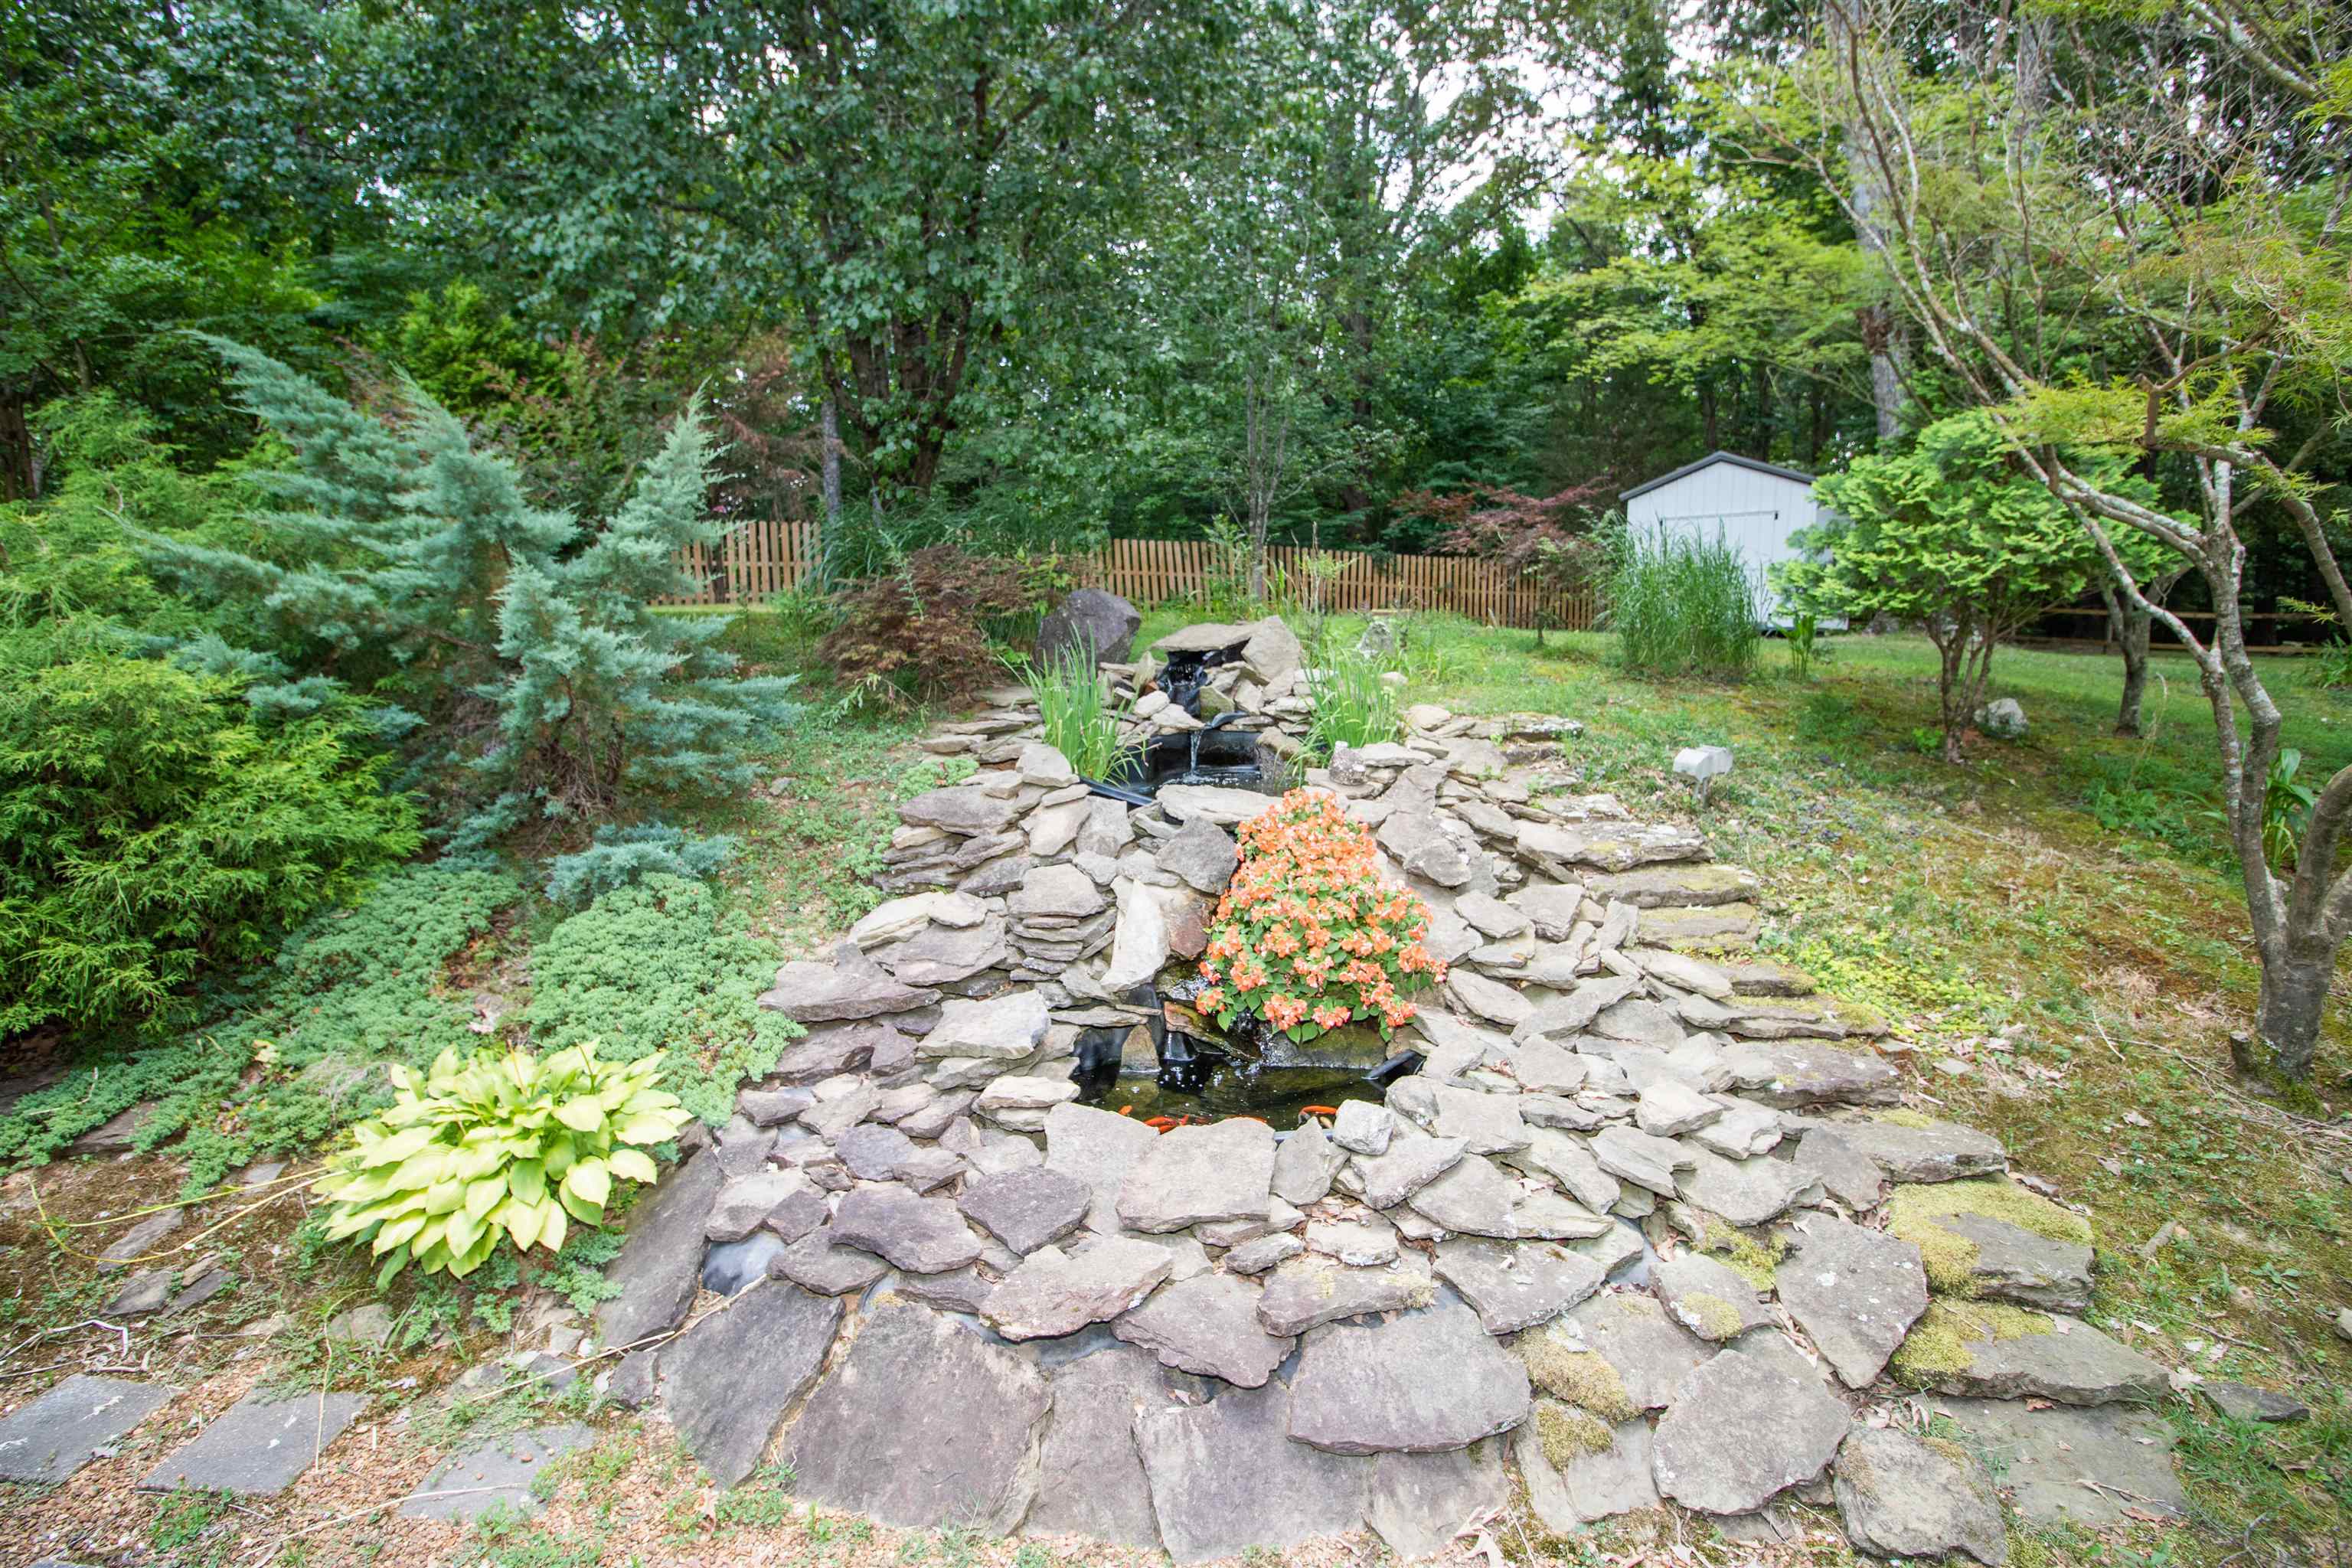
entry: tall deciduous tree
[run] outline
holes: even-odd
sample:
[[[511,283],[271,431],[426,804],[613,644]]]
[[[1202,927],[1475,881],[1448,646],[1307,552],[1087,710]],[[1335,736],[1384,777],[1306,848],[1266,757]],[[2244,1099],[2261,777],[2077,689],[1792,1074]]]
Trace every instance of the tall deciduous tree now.
[[[2247,557],[2266,525],[2294,538],[2338,616],[2352,622],[2352,596],[2333,541],[2343,521],[2312,475],[2320,458],[2342,459],[2341,380],[2352,359],[2352,14],[2315,0],[2201,0],[2161,12],[2126,3],[2068,6],[2052,34],[2011,26],[2006,10],[1922,6],[1906,0],[1853,0],[1852,36],[1789,75],[1765,128],[1855,210],[1864,184],[1884,194],[1890,278],[1906,316],[1960,395],[1984,407],[2027,470],[2080,518],[2126,601],[2168,629],[2194,658],[2218,728],[2223,804],[2263,973],[2255,1029],[2280,1072],[2308,1072],[2340,946],[2352,930],[2352,874],[2338,864],[2352,805],[2352,766],[2318,790],[2294,863],[2282,874],[2264,838],[2267,784],[2282,749],[2282,709],[2246,646]],[[2120,488],[2079,457],[2090,450],[2154,464],[2188,503],[2178,517]],[[2202,634],[2152,593],[2153,581],[2184,569],[2202,585],[2216,618]],[[1933,74],[1918,70],[1904,44],[1930,24],[1955,46]],[[2155,541],[2170,559],[2154,574],[2134,565],[2128,537]],[[2084,320],[2121,330],[2085,343]]]
[[[396,10],[372,58],[377,96],[402,110],[358,144],[392,182],[425,197],[476,246],[538,285],[526,302],[541,312],[609,323],[720,319],[790,320],[846,443],[886,492],[927,492],[984,381],[1053,338],[1087,329],[1078,278],[1134,219],[1235,33],[1234,4],[1138,0],[1113,7],[1026,0],[943,6],[917,0],[858,0],[816,7],[721,5],[654,0],[583,9],[523,0],[417,1]]]

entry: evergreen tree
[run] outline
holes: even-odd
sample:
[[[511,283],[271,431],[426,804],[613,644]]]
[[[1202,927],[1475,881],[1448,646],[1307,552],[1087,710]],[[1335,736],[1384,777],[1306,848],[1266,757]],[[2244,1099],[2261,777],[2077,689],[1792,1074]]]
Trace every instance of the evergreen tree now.
[[[386,704],[387,730],[438,738],[420,760],[454,765],[459,804],[495,806],[467,837],[515,819],[534,802],[549,816],[611,813],[634,792],[744,787],[754,776],[748,751],[766,730],[793,718],[790,678],[738,676],[735,658],[711,646],[724,619],[657,616],[649,601],[693,587],[677,563],[682,546],[716,544],[723,530],[704,505],[713,449],[698,407],[689,406],[611,517],[596,521],[532,505],[510,460],[476,448],[459,422],[412,381],[400,379],[381,409],[346,404],[265,353],[215,341],[248,410],[293,451],[293,466],[257,476],[282,505],[253,513],[254,545],[237,550],[142,534],[157,565],[194,595],[243,609],[309,679],[263,695],[294,702],[348,684]]]

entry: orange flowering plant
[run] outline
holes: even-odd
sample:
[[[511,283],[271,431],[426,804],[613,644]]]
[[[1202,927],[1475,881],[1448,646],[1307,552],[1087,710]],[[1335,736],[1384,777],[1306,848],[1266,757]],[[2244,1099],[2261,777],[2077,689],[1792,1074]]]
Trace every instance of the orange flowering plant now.
[[[1424,947],[1431,912],[1421,896],[1379,879],[1373,838],[1366,829],[1345,819],[1339,800],[1320,792],[1296,789],[1238,830],[1239,865],[1215,911],[1201,968],[1210,984],[1194,1001],[1228,1030],[1244,1016],[1256,1016],[1301,1043],[1355,1019],[1374,1020],[1384,1039],[1417,1010],[1405,995],[1443,980],[1445,968]]]

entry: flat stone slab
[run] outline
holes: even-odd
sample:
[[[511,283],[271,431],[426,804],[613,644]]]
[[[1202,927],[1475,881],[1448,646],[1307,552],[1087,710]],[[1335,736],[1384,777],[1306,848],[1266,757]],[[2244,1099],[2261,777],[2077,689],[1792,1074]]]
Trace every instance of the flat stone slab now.
[[[670,1420],[707,1473],[723,1488],[738,1484],[753,1471],[785,1411],[807,1390],[823,1366],[844,1312],[837,1296],[814,1294],[793,1284],[772,1280],[751,1290],[701,1321],[661,1352],[660,1368],[667,1384],[666,1403]]]
[[[953,998],[942,1004],[939,1023],[916,1045],[917,1057],[928,1059],[956,1058],[1004,1061],[1021,1060],[1035,1051],[1052,1025],[1043,994],[1024,986],[982,1002]]]
[[[93,1457],[93,1449],[112,1444],[172,1399],[176,1391],[166,1385],[77,1373],[0,1421],[0,1479],[37,1483],[66,1481]]]
[[[2305,1420],[2311,1413],[2308,1405],[2298,1397],[2279,1391],[2229,1380],[2215,1380],[2200,1384],[2200,1391],[2217,1412],[2233,1420],[2260,1423],[2289,1423]]]
[[[606,1281],[621,1288],[621,1294],[598,1306],[596,1322],[599,1339],[607,1346],[624,1346],[670,1331],[683,1321],[698,1284],[709,1215],[726,1178],[717,1155],[706,1150],[670,1172],[628,1213],[624,1247],[605,1271]]]
[[[1549,1242],[1509,1243],[1485,1239],[1454,1238],[1438,1245],[1433,1269],[1475,1310],[1482,1325],[1489,1334],[1511,1333],[1549,1320],[1591,1295],[1602,1283],[1605,1272],[1598,1262]]]
[[[1442,1304],[1377,1324],[1329,1324],[1307,1335],[1295,1383],[1288,1433],[1299,1441],[1336,1453],[1432,1452],[1460,1447],[1508,1430],[1525,1418],[1532,1402],[1525,1366],[1498,1345],[1466,1307]]]
[[[1385,1453],[1375,1458],[1365,1520],[1398,1558],[1409,1562],[1438,1556],[1462,1533],[1497,1512],[1508,1500],[1509,1480],[1501,1460],[1501,1438],[1456,1450],[1425,1454]]]
[[[770,1278],[788,1279],[810,1291],[836,1297],[864,1289],[889,1270],[884,1260],[863,1249],[836,1244],[830,1226],[810,1232],[767,1263]]]
[[[1014,1252],[1024,1255],[1065,1237],[1085,1226],[1093,1199],[1092,1189],[1077,1176],[1046,1166],[1031,1167],[969,1180],[956,1203],[964,1216],[979,1224]]]
[[[1058,1337],[1078,1331],[1089,1323],[1108,1321],[1141,1303],[1171,1273],[1176,1261],[1167,1247],[1127,1237],[1095,1237],[1069,1251],[1046,1246],[1031,1253],[990,1295],[982,1315],[1002,1336],[1013,1341]]]
[[[1958,1369],[1939,1369],[1927,1385],[1937,1392],[1956,1396],[2000,1399],[2044,1398],[2069,1405],[2092,1405],[2124,1400],[2155,1399],[2167,1390],[2167,1369],[2080,1320],[2053,1316],[2052,1332],[1959,1339],[1958,1350],[1969,1364]]]
[[[1741,1226],[1760,1226],[1777,1217],[1804,1199],[1814,1184],[1812,1177],[1791,1163],[1765,1157],[1732,1161],[1696,1144],[1683,1145],[1690,1168],[1676,1177],[1675,1192],[1684,1200]]]
[[[1833,1466],[1832,1490],[1848,1537],[1856,1547],[1879,1557],[1939,1560],[1961,1552],[1990,1568],[2003,1568],[2010,1552],[1999,1500],[1981,1464],[1957,1444],[1928,1444],[1898,1430],[1857,1426],[1846,1436]]]
[[[1244,1388],[1262,1386],[1296,1347],[1295,1336],[1268,1334],[1257,1315],[1262,1289],[1231,1274],[1209,1272],[1167,1285],[1112,1323],[1113,1332],[1121,1340],[1150,1352],[1165,1366],[1224,1381]]]
[[[1750,1329],[1772,1324],[1775,1321],[1748,1279],[1717,1259],[1696,1252],[1687,1250],[1652,1265],[1652,1285],[1663,1304],[1676,1321],[1702,1339],[1715,1342],[1727,1342]]]
[[[246,1396],[152,1471],[140,1483],[150,1490],[182,1487],[256,1496],[274,1495],[296,1479],[352,1423],[367,1404],[367,1395],[352,1393],[311,1394],[274,1400],[257,1392]]]
[[[1045,1118],[1046,1168],[1069,1174],[1087,1184],[1093,1194],[1087,1223],[1094,1230],[1108,1233],[1120,1228],[1116,1202],[1130,1169],[1158,1142],[1159,1133],[1139,1121],[1084,1106],[1065,1103],[1050,1110]]]
[[[830,1235],[835,1243],[871,1251],[899,1268],[918,1273],[939,1273],[959,1268],[978,1259],[983,1244],[965,1222],[953,1199],[919,1197],[897,1183],[857,1186],[843,1196],[835,1209]]]
[[[1706,1362],[1715,1352],[1669,1318],[1665,1306],[1646,1294],[1612,1290],[1588,1300],[1549,1331],[1554,1342],[1564,1349],[1590,1351],[1612,1370],[1631,1409],[1649,1410],[1665,1407],[1685,1377]]]
[[[901,1305],[882,1308],[867,1320],[833,1372],[819,1384],[793,1429],[790,1445],[798,1497],[866,1514],[888,1526],[925,1530],[958,1525],[997,1536],[1017,1528],[1037,1488],[1035,1453],[1051,1400],[1045,1376],[1031,1359],[927,1308]]]
[[[1269,1334],[1295,1336],[1320,1325],[1360,1315],[1427,1306],[1434,1300],[1435,1287],[1432,1277],[1416,1266],[1402,1264],[1387,1268],[1355,1268],[1306,1255],[1286,1259],[1275,1269],[1258,1303],[1259,1321]]]
[[[1263,1216],[1267,1209],[1276,1151],[1271,1130],[1263,1122],[1237,1118],[1215,1123],[1178,1127],[1158,1136],[1129,1172],[1119,1189],[1117,1214],[1125,1226],[1147,1233],[1169,1232],[1199,1224]]]
[[[1200,818],[1220,827],[1231,827],[1254,819],[1274,807],[1274,797],[1226,786],[1171,784],[1162,787],[1154,797],[1169,818],[1182,825]]]
[[[1371,1459],[1326,1452],[1288,1437],[1292,1392],[1276,1380],[1259,1389],[1228,1391],[1203,1405],[1148,1410],[1136,1423],[1135,1436],[1165,1549],[1179,1564],[1237,1556],[1253,1549],[1276,1550],[1304,1541],[1351,1531],[1361,1525],[1374,1469]]]
[[[1812,1039],[1746,1043],[1725,1054],[1741,1092],[1781,1110],[1831,1104],[1893,1104],[1898,1094],[1898,1076],[1893,1066],[1878,1058]]]
[[[1847,1407],[1828,1391],[1818,1373],[1784,1337],[1760,1334],[1713,1357],[1681,1383],[1654,1433],[1654,1462],[1660,1492],[1688,1507],[1717,1514],[1752,1513],[1784,1489],[1819,1475],[1834,1457],[1853,1421]]]
[[[1792,1248],[1775,1269],[1775,1286],[1780,1301],[1847,1386],[1860,1389],[1874,1381],[1928,1305],[1927,1283],[1918,1250],[1910,1243],[1818,1212],[1796,1220],[1783,1232]]]
[[[1035,1500],[1022,1526],[1027,1535],[1075,1534],[1094,1541],[1157,1551],[1160,1543],[1147,1479],[1134,1438],[1134,1426],[1145,1412],[1168,1405],[1164,1377],[1157,1362],[1141,1351],[1114,1344],[1057,1367],[1051,1376],[1052,1417],[1039,1451],[1039,1479]]]
[[[1969,1277],[1978,1298],[2012,1301],[2049,1311],[2081,1312],[2090,1306],[2094,1254],[2090,1245],[2044,1237],[1991,1215],[1965,1213],[1933,1215],[1927,1222],[1970,1243]]]
[[[1397,1126],[1385,1152],[1376,1156],[1359,1154],[1352,1157],[1336,1184],[1375,1209],[1387,1209],[1405,1201],[1466,1156],[1466,1144],[1460,1139],[1430,1137],[1414,1128]]]
[[[494,1506],[525,1517],[538,1513],[542,1504],[530,1489],[534,1479],[545,1470],[548,1460],[588,1446],[595,1439],[593,1430],[574,1422],[506,1434],[446,1458],[398,1508],[400,1516],[465,1523]]]
[[[1943,1121],[1916,1122],[1878,1117],[1843,1117],[1827,1124],[1843,1140],[1881,1167],[1890,1178],[1902,1183],[1937,1183],[2006,1172],[2006,1152],[1999,1141],[1975,1129]]]
[[[938,991],[903,984],[850,944],[844,943],[845,950],[832,963],[801,960],[790,961],[779,969],[775,985],[759,998],[759,1005],[804,1024],[871,1018],[925,1005],[940,999]]]
[[[1659,1506],[1660,1500],[1654,1473],[1652,1430],[1648,1421],[1637,1418],[1601,1427],[1612,1438],[1607,1449],[1577,1452],[1556,1466],[1544,1449],[1548,1401],[1513,1436],[1513,1454],[1527,1487],[1530,1505],[1548,1530],[1566,1536],[1589,1524],[1618,1514]],[[1569,1413],[1549,1405],[1553,1419]]]
[[[1271,1179],[1272,1193],[1295,1206],[1316,1203],[1328,1194],[1337,1175],[1349,1158],[1349,1152],[1326,1133],[1318,1122],[1307,1121],[1281,1140],[1276,1154]],[[1363,1106],[1387,1120],[1386,1110],[1362,1101],[1349,1101],[1349,1106]]]
[[[2090,1408],[2055,1406],[2036,1410],[2016,1401],[1946,1398],[1932,1401],[1930,1408],[1956,1423],[1998,1474],[1998,1487],[2024,1520],[2041,1526],[2070,1523],[2095,1531],[2131,1523],[2132,1510],[2177,1518],[2186,1512],[2187,1497],[2174,1467],[2175,1431],[2164,1418],[2142,1408],[2114,1405]]]

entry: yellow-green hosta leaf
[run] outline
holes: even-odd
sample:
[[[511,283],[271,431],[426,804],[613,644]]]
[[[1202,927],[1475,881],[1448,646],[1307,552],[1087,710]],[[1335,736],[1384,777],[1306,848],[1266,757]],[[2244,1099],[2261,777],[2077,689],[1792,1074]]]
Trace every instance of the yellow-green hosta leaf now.
[[[551,1198],[540,1206],[541,1224],[539,1244],[552,1252],[560,1252],[568,1235],[569,1222],[562,1207]]]
[[[601,1208],[610,1195],[610,1175],[604,1160],[592,1158],[581,1161],[563,1177],[562,1191],[567,1194]]]
[[[578,1151],[572,1136],[567,1133],[555,1136],[547,1144],[542,1160],[543,1170],[550,1179],[560,1179],[578,1159]]]
[[[463,1279],[480,1267],[488,1258],[495,1246],[496,1237],[491,1233],[479,1237],[473,1246],[458,1250],[448,1264],[449,1272],[456,1278]]]
[[[482,1221],[461,1209],[446,1216],[443,1223],[442,1236],[452,1251],[462,1253],[472,1247],[488,1228]]]
[[[506,1198],[509,1184],[503,1176],[493,1174],[474,1180],[467,1184],[464,1204],[464,1212],[478,1220],[488,1213]]]
[[[361,1150],[362,1163],[369,1168],[400,1163],[433,1142],[436,1131],[428,1127],[416,1127],[395,1133],[367,1145]]]
[[[566,1101],[556,1110],[556,1119],[566,1126],[581,1131],[593,1131],[602,1126],[606,1119],[606,1110],[593,1096],[581,1096]]]
[[[568,1211],[572,1218],[584,1225],[596,1227],[603,1222],[602,1205],[592,1203],[570,1192],[560,1189],[557,1195],[563,1208]]]
[[[387,1222],[373,1240],[373,1252],[379,1256],[395,1247],[411,1241],[424,1229],[428,1216],[421,1213],[413,1213]]]
[[[404,1246],[394,1249],[385,1258],[375,1278],[375,1288],[380,1292],[386,1289],[398,1273],[410,1260],[409,1250]]]
[[[658,1180],[658,1170],[652,1159],[637,1149],[623,1148],[613,1152],[605,1160],[612,1175],[649,1184]]]
[[[633,1144],[654,1144],[666,1142],[675,1135],[680,1123],[659,1114],[634,1116],[623,1121],[616,1131],[618,1142]]]
[[[543,1167],[539,1160],[530,1159],[518,1162],[509,1167],[507,1175],[508,1186],[517,1199],[528,1204],[537,1204],[544,1194],[546,1184]]]
[[[541,1223],[541,1205],[535,1202],[529,1203],[509,1199],[499,1205],[493,1215],[494,1223],[502,1225],[518,1249],[527,1251],[537,1241]]]
[[[457,1210],[463,1203],[465,1184],[453,1180],[436,1183],[425,1190],[422,1198],[422,1206],[428,1215],[442,1215]]]

